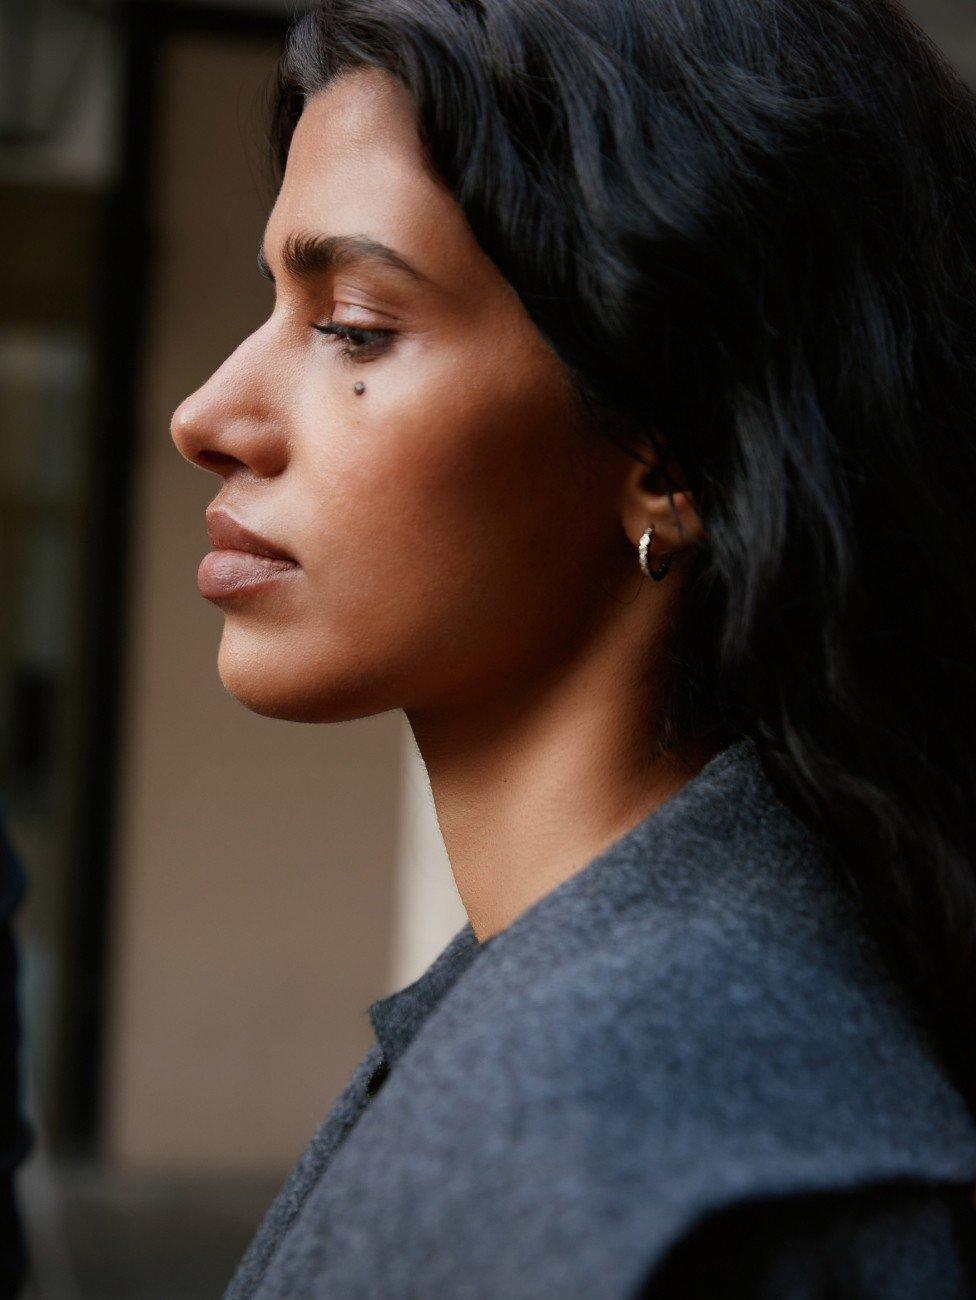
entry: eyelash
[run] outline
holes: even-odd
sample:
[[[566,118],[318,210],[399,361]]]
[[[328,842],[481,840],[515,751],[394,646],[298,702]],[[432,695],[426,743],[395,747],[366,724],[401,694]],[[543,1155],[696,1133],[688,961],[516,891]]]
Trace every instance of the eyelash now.
[[[374,355],[388,346],[396,331],[390,330],[373,330],[350,326],[333,321],[323,324],[312,324],[314,329],[327,336],[333,336],[343,340],[345,344],[340,350],[340,356],[345,360],[371,360],[370,351]]]

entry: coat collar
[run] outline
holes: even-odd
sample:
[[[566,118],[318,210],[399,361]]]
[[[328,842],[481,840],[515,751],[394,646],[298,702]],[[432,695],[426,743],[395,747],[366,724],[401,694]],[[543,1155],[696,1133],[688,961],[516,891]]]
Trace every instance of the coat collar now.
[[[368,1013],[386,1064],[391,1065],[406,1047],[435,1005],[492,939],[479,944],[469,921],[456,933],[419,978],[402,988],[371,1003]]]

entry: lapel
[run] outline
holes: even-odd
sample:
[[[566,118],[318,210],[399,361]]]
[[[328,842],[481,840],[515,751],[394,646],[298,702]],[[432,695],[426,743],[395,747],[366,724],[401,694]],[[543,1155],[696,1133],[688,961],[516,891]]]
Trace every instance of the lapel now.
[[[895,1178],[969,1182],[976,1178],[976,1126],[883,968],[854,903],[829,872],[820,845],[772,790],[752,741],[740,740],[716,756],[670,800],[482,946],[465,925],[417,981],[369,1007],[377,1039],[278,1198],[227,1293],[228,1300],[310,1295],[623,1295],[691,1224],[725,1204],[750,1197],[847,1188]],[[368,1106],[367,1084],[385,1060],[397,1065]]]

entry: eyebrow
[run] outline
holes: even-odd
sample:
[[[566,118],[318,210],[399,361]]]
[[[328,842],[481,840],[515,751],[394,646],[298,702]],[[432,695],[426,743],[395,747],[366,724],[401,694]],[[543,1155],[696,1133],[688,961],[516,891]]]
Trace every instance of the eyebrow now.
[[[427,278],[391,247],[364,235],[342,235],[328,236],[308,231],[294,231],[287,237],[281,251],[281,264],[290,277],[299,282],[307,282],[319,275],[331,270],[342,270],[358,264],[372,264],[399,270],[422,282],[428,282]],[[263,244],[257,255],[257,264],[261,274],[273,284],[275,280],[270,268]]]

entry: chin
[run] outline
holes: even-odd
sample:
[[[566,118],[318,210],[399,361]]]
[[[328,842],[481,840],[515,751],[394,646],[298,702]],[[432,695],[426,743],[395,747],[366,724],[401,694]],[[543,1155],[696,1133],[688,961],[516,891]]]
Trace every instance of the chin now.
[[[364,679],[361,660],[343,670],[335,657],[322,654],[318,661],[306,648],[259,644],[243,645],[225,630],[218,656],[217,666],[220,679],[226,691],[250,711],[262,716],[295,722],[320,723],[347,721],[368,717],[399,707],[400,701],[391,697],[387,681],[385,690],[381,681]]]

